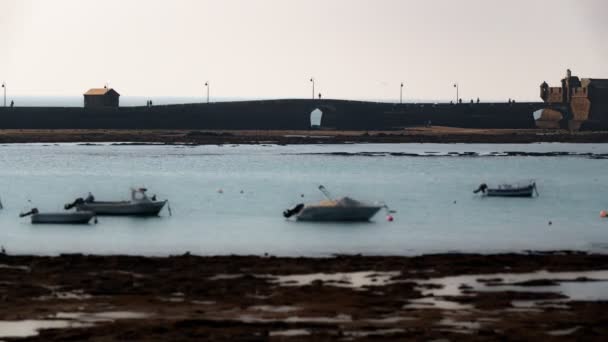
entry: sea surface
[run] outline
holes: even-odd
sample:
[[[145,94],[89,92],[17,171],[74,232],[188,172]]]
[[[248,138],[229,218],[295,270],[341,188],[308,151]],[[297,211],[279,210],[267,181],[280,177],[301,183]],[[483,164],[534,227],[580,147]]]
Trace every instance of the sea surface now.
[[[279,146],[271,145],[174,146],[152,145],[15,144],[0,146],[0,197],[4,206],[0,213],[0,244],[10,253],[54,254],[73,253],[168,255],[188,252],[203,255],[236,254],[318,256],[345,253],[412,255],[441,252],[479,252],[486,253],[535,250],[578,250],[608,253],[608,219],[600,219],[599,212],[608,206],[608,144],[552,144],[367,144]],[[129,198],[129,188],[142,186],[161,199],[169,199],[172,215],[165,209],[155,218],[99,217],[99,223],[82,226],[30,225],[30,218],[18,218],[19,213],[36,206],[41,211],[62,211],[64,204],[92,192],[98,200],[119,200]],[[293,222],[282,218],[282,210],[301,202],[316,202],[324,198],[317,188],[322,183],[336,197],[347,195],[359,200],[384,202],[397,212],[393,222],[387,222],[385,213],[379,213],[371,223],[350,224]],[[491,184],[531,180],[536,181],[541,196],[528,199],[484,198],[471,193],[482,181]]]

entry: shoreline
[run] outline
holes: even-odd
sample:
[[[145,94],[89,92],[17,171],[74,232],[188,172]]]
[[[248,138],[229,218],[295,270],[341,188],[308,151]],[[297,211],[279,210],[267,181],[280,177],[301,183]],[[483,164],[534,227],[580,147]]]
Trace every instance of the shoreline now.
[[[520,254],[435,254],[410,257],[343,255],[326,258],[255,256],[196,256],[188,254],[166,257],[67,254],[53,257],[18,255],[0,255],[0,297],[4,310],[0,311],[1,340],[13,341],[4,335],[8,329],[25,324],[55,327],[18,341],[93,340],[237,340],[342,340],[346,338],[361,340],[447,339],[451,340],[560,339],[603,340],[608,334],[608,299],[605,292],[608,281],[608,255],[571,251],[557,251]],[[584,298],[594,288],[599,298]]]
[[[133,144],[199,145],[246,144],[275,144],[282,145],[315,144],[389,143],[454,143],[525,144],[547,142],[578,143],[608,143],[608,131],[571,133],[563,130],[513,129],[465,129],[449,127],[422,127],[391,131],[340,131],[312,130],[308,131],[254,130],[235,131],[231,130],[108,130],[102,129],[88,130],[56,129],[58,130],[10,129],[0,130],[0,144],[27,143],[102,143],[125,142]]]

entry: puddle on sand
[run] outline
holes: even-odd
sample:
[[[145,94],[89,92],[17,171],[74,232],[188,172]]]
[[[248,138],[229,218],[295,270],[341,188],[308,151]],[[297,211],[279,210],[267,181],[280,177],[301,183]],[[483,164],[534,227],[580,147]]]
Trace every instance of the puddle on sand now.
[[[368,319],[362,320],[365,322],[371,324],[381,325],[388,324],[393,324],[405,321],[412,321],[417,319],[413,317],[410,317],[392,316],[394,317],[388,317],[373,319]]]
[[[481,328],[482,324],[480,322],[470,321],[458,321],[451,318],[444,318],[436,324],[444,328],[438,329],[441,331],[453,333],[464,334],[472,334]]]
[[[510,303],[514,308],[521,309],[559,309],[566,310],[570,309],[570,305],[564,304],[568,302],[560,298],[555,300],[515,300]]]
[[[86,293],[82,290],[76,290],[74,291],[55,291],[50,295],[46,295],[34,298],[34,300],[45,301],[58,299],[56,300],[87,300],[92,298],[92,296]]]
[[[164,302],[179,303],[183,302],[186,300],[182,297],[157,297],[159,300]]]
[[[296,311],[300,310],[300,308],[295,306],[278,306],[262,305],[258,305],[256,306],[252,306],[248,307],[249,310],[258,311],[268,312],[273,313],[284,313]]]
[[[297,316],[289,317],[283,319],[269,318],[264,318],[251,315],[240,315],[235,319],[239,321],[245,323],[275,323],[279,322],[286,323],[318,323],[322,324],[325,323],[329,324],[344,323],[348,323],[352,322],[352,318],[350,315],[340,314],[334,317],[301,317]]]
[[[120,311],[110,311],[106,312],[89,313],[83,312],[59,312],[52,316],[53,318],[60,319],[66,319],[83,322],[104,322],[118,320],[138,319],[142,319],[147,318],[151,316],[150,314],[140,312]]]
[[[481,324],[480,322],[470,321],[457,321],[451,318],[443,318],[438,324],[438,325],[447,326],[459,329],[472,330],[477,330],[481,328]]]
[[[31,270],[31,268],[29,266],[15,265],[0,264],[0,269],[7,269],[20,270],[26,272],[30,272]]]
[[[365,331],[361,330],[362,331],[344,331],[344,335],[347,336],[359,338],[365,337],[378,336],[392,335],[402,333],[406,332],[405,331],[404,329],[395,328],[393,329],[385,329]]]
[[[473,309],[473,306],[469,304],[462,304],[457,302],[445,300],[439,298],[431,297],[426,297],[417,299],[409,300],[409,304],[404,305],[402,309],[430,309],[453,310],[466,310]]]
[[[117,274],[122,275],[131,276],[138,279],[145,278],[146,276],[142,274],[130,271],[120,270],[106,270],[99,273],[104,274]]]
[[[555,336],[565,336],[570,335],[581,329],[581,326],[576,326],[574,327],[569,329],[555,330],[547,332],[548,335]]]
[[[93,326],[91,324],[66,320],[23,320],[21,321],[0,321],[0,338],[19,338],[37,336],[40,330],[47,329],[85,328]]]
[[[343,287],[359,289],[364,287],[375,286],[384,286],[393,283],[392,278],[400,275],[400,271],[388,272],[380,272],[366,271],[364,272],[338,273],[333,273],[329,274],[325,273],[295,275],[279,276],[271,276],[271,281],[282,286],[303,286],[310,285],[315,281],[322,281],[324,285],[339,287]]]
[[[270,337],[278,336],[283,337],[287,337],[306,336],[311,335],[311,331],[304,329],[292,329],[288,330],[276,331],[271,331],[269,334]]]
[[[433,296],[437,297],[448,296],[462,296],[469,295],[463,291],[492,292],[510,291],[527,292],[551,292],[560,293],[566,296],[571,300],[608,300],[608,270],[600,271],[564,272],[554,272],[542,271],[517,274],[509,273],[487,274],[469,275],[427,279],[416,281],[420,286],[420,290],[424,296]],[[516,284],[536,280],[550,280],[555,281],[556,285],[536,286],[521,286]],[[428,285],[439,285],[438,288],[429,288]],[[489,286],[487,279],[494,279]]]
[[[244,277],[246,275],[242,274],[217,274],[213,276],[208,278],[208,279],[212,281],[225,280],[232,280]]]
[[[145,313],[124,311],[116,311],[114,312],[84,313],[85,312],[59,312],[51,316],[46,320],[0,321],[0,338],[10,338],[29,337],[38,335],[39,331],[45,329],[57,329],[80,328],[86,328],[91,327],[98,322],[106,322],[124,319],[142,319],[151,316]]]
[[[338,316],[332,317],[289,317],[283,320],[284,322],[289,323],[347,323],[352,322],[352,318],[350,315],[340,314]]]

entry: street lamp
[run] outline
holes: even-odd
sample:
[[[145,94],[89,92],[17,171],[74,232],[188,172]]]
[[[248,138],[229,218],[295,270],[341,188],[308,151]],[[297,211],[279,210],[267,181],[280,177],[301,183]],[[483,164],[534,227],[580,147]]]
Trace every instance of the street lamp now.
[[[205,84],[205,86],[207,90],[207,105],[209,102],[209,91],[210,85],[209,87],[209,82],[208,80]]]
[[[454,83],[454,88],[456,88],[456,105],[459,101],[459,85],[458,83]]]
[[[4,93],[4,97],[3,106],[6,107],[6,83],[4,82],[2,82],[2,86]]]
[[[400,89],[400,104],[402,104],[403,94],[403,90],[404,84],[405,83],[401,82]]]
[[[315,97],[315,82],[314,78],[311,78],[310,81],[312,84],[312,98],[314,101]]]

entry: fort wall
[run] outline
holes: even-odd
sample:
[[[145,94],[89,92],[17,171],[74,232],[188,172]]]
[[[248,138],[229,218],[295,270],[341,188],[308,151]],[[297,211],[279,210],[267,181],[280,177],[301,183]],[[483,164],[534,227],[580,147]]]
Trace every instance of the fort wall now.
[[[321,128],[329,128],[341,130],[387,130],[428,124],[470,128],[535,128],[533,112],[546,106],[542,103],[501,103],[445,104],[422,103],[418,104],[398,104],[360,101],[287,99],[281,100],[247,101],[155,106],[149,107],[95,108],[30,107],[0,108],[0,129],[226,129],[295,130],[310,129],[310,113],[316,109],[322,110]]]

